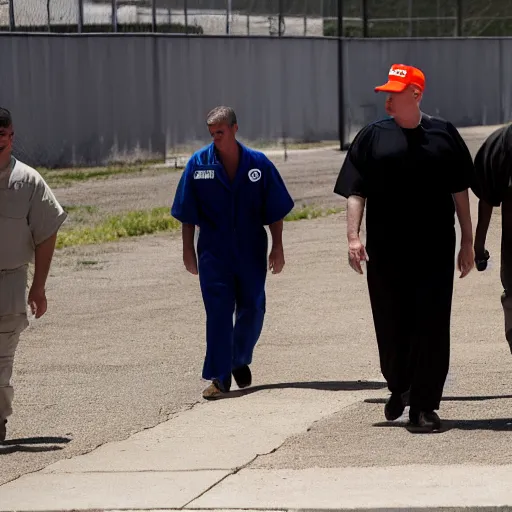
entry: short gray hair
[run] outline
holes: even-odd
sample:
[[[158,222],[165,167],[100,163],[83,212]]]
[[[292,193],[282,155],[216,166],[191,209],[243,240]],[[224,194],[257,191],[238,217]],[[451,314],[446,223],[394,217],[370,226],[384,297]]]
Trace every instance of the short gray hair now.
[[[216,124],[222,124],[224,123],[230,126],[237,124],[237,119],[236,115],[234,111],[231,107],[222,106],[218,106],[211,110],[208,114],[206,120],[208,126]]]

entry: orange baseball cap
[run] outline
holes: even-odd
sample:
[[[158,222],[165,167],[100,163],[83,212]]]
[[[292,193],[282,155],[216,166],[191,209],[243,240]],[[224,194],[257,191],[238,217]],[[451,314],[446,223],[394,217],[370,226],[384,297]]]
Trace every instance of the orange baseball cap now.
[[[396,92],[396,93],[404,91],[407,86],[411,85],[415,85],[423,92],[425,85],[425,77],[422,71],[417,68],[411,66],[400,64],[393,64],[389,71],[387,84],[375,87],[375,92]]]

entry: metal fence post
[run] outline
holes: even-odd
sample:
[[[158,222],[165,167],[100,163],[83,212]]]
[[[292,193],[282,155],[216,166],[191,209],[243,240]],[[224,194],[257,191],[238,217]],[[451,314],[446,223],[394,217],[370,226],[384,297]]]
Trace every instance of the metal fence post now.
[[[408,14],[409,20],[408,33],[408,37],[411,38],[413,37],[413,5],[412,0],[408,0]]]
[[[152,0],[152,8],[151,6],[152,12],[152,32],[155,33],[157,32],[157,17],[156,4],[156,0]]]
[[[227,0],[226,9],[226,34],[229,35],[230,33],[230,20],[232,5],[232,0]]]
[[[337,33],[338,37],[338,101],[339,133],[340,151],[343,151],[345,144],[345,130],[344,107],[344,93],[343,80],[344,80],[343,65],[343,0],[338,0],[337,4],[338,10],[338,14],[337,25],[338,29]]]
[[[185,28],[185,33],[188,34],[188,4],[187,0],[184,0],[184,10]]]
[[[363,30],[363,37],[365,38],[369,37],[368,13],[368,4],[367,0],[362,0],[362,10]]]
[[[308,36],[307,35],[307,20],[308,14],[307,5],[307,1],[305,1],[304,4],[304,15],[303,19],[304,27],[304,37]]]
[[[283,0],[279,0],[279,4],[278,23],[278,36],[281,37],[282,35],[283,14]]]
[[[460,37],[462,36],[463,26],[463,0],[457,0],[456,13],[456,37]]]
[[[112,30],[113,32],[117,32],[117,0],[112,0]]]
[[[14,4],[14,0],[9,0],[9,19],[10,31],[15,31],[16,29],[15,21]]]
[[[83,0],[78,0],[78,32],[81,33],[83,32],[84,20],[84,11]]]

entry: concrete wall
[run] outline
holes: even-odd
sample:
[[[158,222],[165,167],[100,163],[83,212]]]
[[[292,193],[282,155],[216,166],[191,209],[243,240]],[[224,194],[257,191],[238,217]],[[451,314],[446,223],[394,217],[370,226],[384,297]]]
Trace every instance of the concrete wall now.
[[[107,35],[102,36],[0,35],[0,60],[10,72],[0,75],[0,103],[11,109],[16,123],[16,148],[21,158],[34,165],[52,166],[95,164],[131,158],[160,158],[177,147],[203,144],[209,140],[204,121],[207,111],[219,104],[233,105],[239,117],[240,135],[247,140],[274,140],[283,136],[300,139],[335,139],[337,135],[337,47],[334,41],[307,38],[298,40],[248,39],[167,37]]]
[[[82,36],[1,34],[0,39],[0,58],[8,72],[0,75],[0,103],[11,109],[15,118],[17,154],[31,164],[44,166],[91,165],[132,158],[160,158],[182,146],[196,147],[208,141],[204,118],[209,109],[218,104],[231,104],[238,112],[241,137],[247,141],[272,140],[284,137],[302,140],[338,139],[338,90],[337,41],[329,39],[188,37],[137,35],[96,35]],[[350,140],[361,126],[383,115],[383,96],[373,93],[373,85],[385,82],[390,63],[400,61],[421,66],[426,73],[428,89],[423,107],[426,112],[446,117],[459,126],[501,123],[510,120],[512,112],[512,40],[369,40],[344,41],[344,96],[346,139]]]

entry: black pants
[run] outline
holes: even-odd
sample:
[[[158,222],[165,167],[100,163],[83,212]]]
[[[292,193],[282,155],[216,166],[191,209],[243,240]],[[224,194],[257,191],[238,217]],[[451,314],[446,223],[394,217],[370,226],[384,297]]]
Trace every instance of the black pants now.
[[[412,409],[419,411],[432,411],[438,409],[449,367],[450,351],[450,325],[454,275],[455,243],[455,231],[435,241],[436,251],[425,254],[425,248],[399,247],[400,254],[389,254],[394,250],[390,247],[368,250],[367,279],[380,359],[381,370],[391,392],[404,392],[410,389],[410,404]],[[404,262],[404,251],[409,258]]]
[[[504,313],[505,327],[506,338],[509,344],[512,353],[512,188],[509,188],[503,200],[501,209],[502,217],[501,255],[501,261],[500,276],[503,289],[501,300]]]

